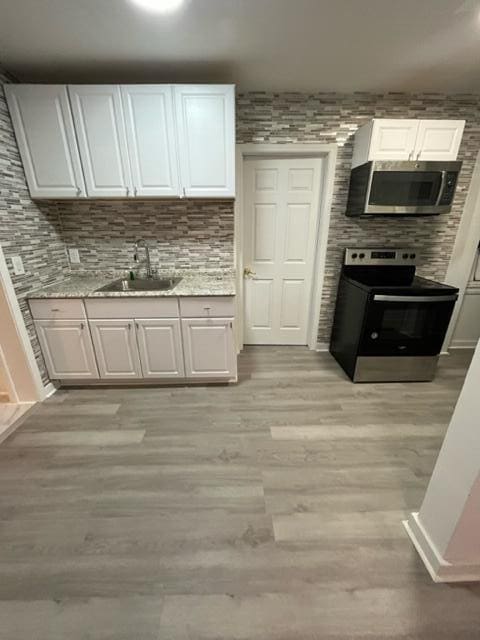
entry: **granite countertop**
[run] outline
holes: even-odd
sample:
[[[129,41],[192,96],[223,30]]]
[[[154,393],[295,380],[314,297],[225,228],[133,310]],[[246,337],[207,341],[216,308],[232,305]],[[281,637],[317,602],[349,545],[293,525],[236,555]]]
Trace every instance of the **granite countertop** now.
[[[158,274],[162,277],[181,277],[182,279],[173,289],[160,291],[121,291],[109,292],[96,290],[123,276],[101,273],[83,274],[79,275],[75,274],[56,284],[44,287],[30,293],[27,297],[31,299],[52,298],[103,298],[136,297],[174,297],[197,296],[235,296],[235,277],[234,272],[203,272]]]

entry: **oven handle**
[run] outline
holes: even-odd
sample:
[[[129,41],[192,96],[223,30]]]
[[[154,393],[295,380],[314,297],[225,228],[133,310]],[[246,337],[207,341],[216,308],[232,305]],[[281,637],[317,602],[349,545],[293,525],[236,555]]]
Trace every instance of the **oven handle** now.
[[[443,170],[441,172],[441,183],[437,199],[435,203],[435,207],[439,205],[443,195],[445,188],[447,173],[447,171]]]
[[[372,298],[376,302],[426,302],[431,303],[440,302],[455,301],[458,297],[456,294],[452,295],[428,296],[417,296],[387,295],[377,294]]]

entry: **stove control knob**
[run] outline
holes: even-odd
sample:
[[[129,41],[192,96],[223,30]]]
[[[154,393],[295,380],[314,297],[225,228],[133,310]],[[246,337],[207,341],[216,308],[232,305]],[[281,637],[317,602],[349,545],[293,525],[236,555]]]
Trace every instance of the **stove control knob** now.
[[[416,258],[416,254],[415,253],[411,253],[410,256],[411,259],[415,259]]]
[[[378,333],[376,332],[372,332],[370,337],[374,340],[378,338]]]
[[[351,257],[352,257],[352,259],[358,258],[357,257],[358,254],[357,253],[353,253]]]
[[[402,256],[403,259],[407,259],[408,258],[408,254],[407,253],[403,253]]]
[[[360,259],[362,259],[366,256],[365,255],[364,253],[360,253],[359,256]]]

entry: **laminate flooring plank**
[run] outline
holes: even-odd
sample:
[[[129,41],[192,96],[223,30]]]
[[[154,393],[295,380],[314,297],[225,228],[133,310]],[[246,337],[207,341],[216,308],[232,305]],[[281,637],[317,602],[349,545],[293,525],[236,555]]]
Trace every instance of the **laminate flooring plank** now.
[[[352,384],[328,353],[316,353],[300,347],[247,347],[239,357],[239,385],[63,389],[30,412],[24,423],[0,447],[0,640],[114,640],[304,640],[467,640],[480,638],[480,585],[435,586],[400,524],[403,516],[420,506],[472,354],[463,351],[441,358],[437,376],[433,383]]]

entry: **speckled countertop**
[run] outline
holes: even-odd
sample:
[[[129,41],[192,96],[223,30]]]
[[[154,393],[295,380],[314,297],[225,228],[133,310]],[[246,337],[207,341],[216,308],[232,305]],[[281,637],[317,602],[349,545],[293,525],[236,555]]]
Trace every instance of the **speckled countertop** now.
[[[235,295],[235,277],[233,272],[199,272],[158,274],[162,277],[181,277],[182,279],[173,289],[160,291],[117,291],[113,292],[99,291],[97,290],[122,276],[95,272],[90,274],[73,275],[59,283],[41,288],[30,293],[28,299],[51,298],[94,298],[98,297],[107,298],[130,297],[174,297],[197,296],[228,296]]]

